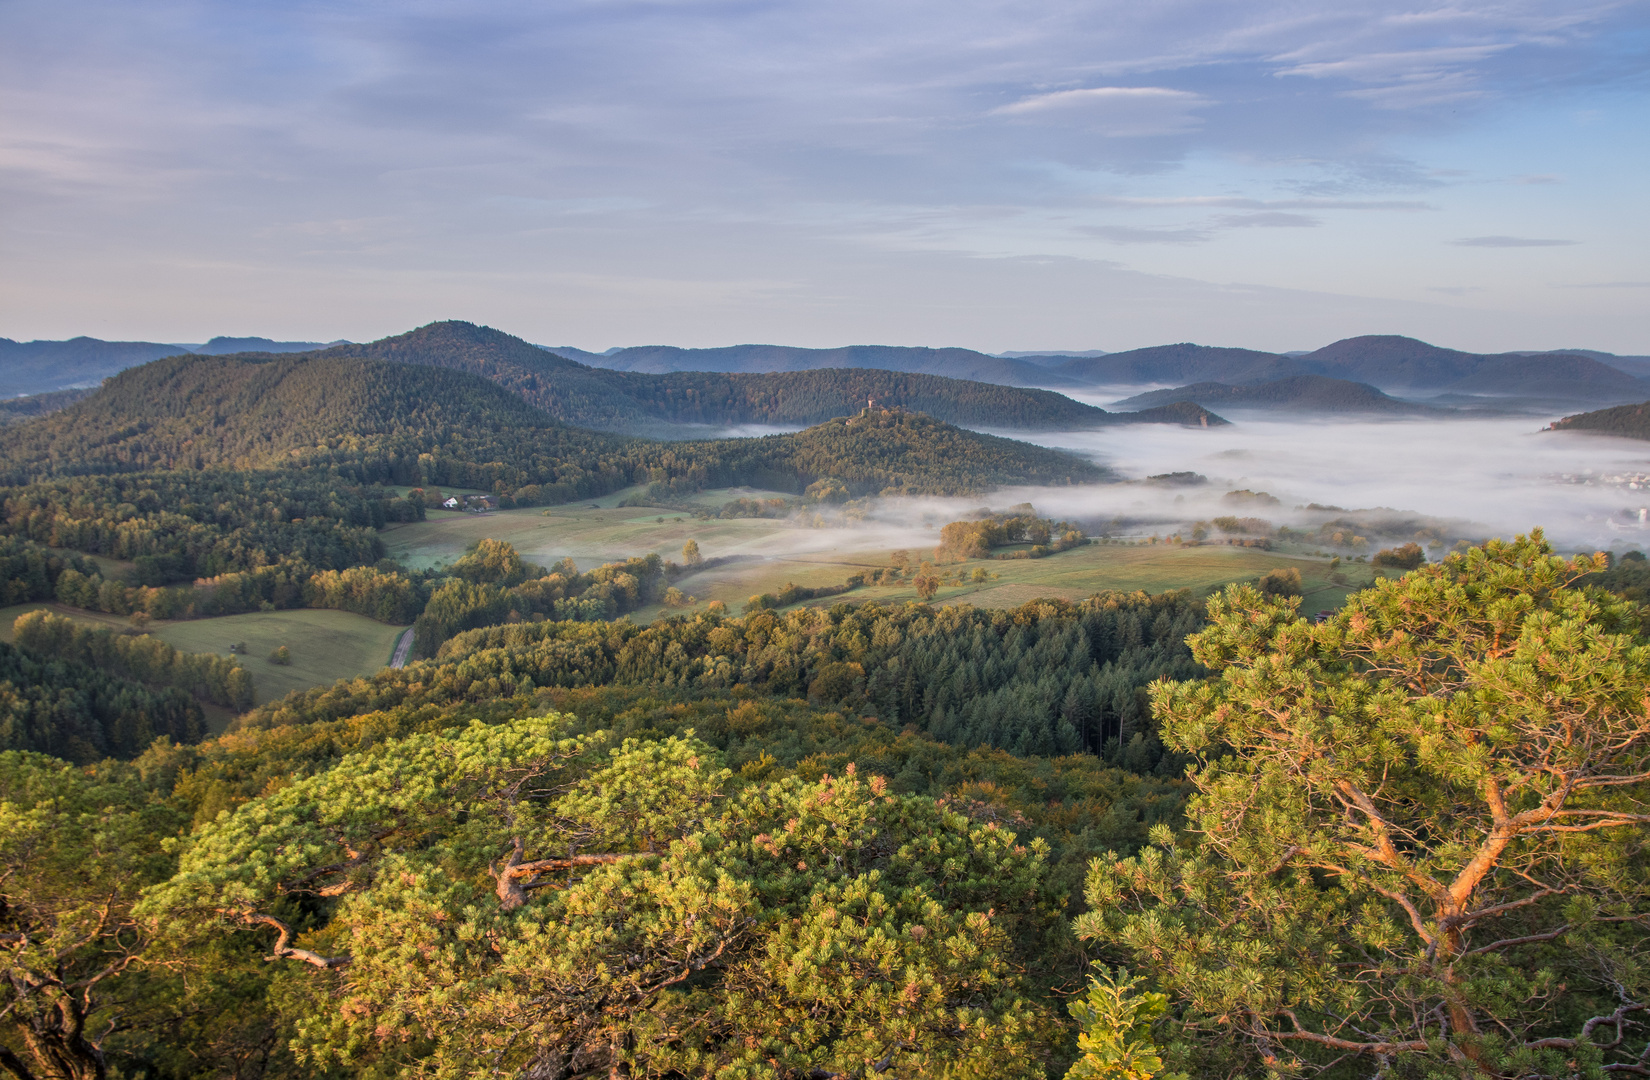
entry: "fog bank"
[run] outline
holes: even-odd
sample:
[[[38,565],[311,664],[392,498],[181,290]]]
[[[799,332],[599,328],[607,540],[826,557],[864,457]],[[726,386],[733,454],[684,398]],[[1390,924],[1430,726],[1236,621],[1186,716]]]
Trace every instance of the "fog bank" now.
[[[1210,430],[1148,424],[1066,433],[1017,434],[1020,439],[1083,453],[1130,481],[1183,470],[1203,474],[1211,483],[1194,489],[1100,484],[1077,489],[1021,489],[994,494],[991,505],[1028,497],[1043,513],[1066,517],[1152,512],[1187,520],[1212,514],[1255,513],[1282,523],[1327,515],[1293,513],[1295,506],[1315,503],[1352,509],[1384,507],[1458,521],[1467,532],[1506,536],[1540,526],[1559,547],[1625,550],[1650,543],[1650,526],[1638,522],[1638,509],[1650,506],[1650,443],[1574,432],[1545,432],[1531,417],[1481,419],[1284,421],[1257,418]],[[1284,504],[1270,512],[1221,504],[1220,496],[1231,489],[1267,491]]]

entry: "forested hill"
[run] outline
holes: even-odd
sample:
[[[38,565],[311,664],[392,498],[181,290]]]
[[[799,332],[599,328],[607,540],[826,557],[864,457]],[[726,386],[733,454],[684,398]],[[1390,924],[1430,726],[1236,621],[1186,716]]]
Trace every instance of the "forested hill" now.
[[[1047,390],[1027,389],[934,375],[861,368],[837,368],[760,374],[690,371],[657,374],[609,370],[578,363],[491,328],[453,321],[435,323],[396,337],[328,350],[325,356],[362,357],[465,371],[490,379],[560,420],[583,427],[673,437],[692,434],[684,425],[811,424],[856,413],[874,399],[877,405],[922,412],[949,423],[978,428],[1056,430],[1141,422],[1202,423],[1201,415],[1114,415]]]
[[[562,424],[499,385],[467,372],[326,354],[171,357],[122,373],[89,398],[52,415],[0,429],[0,482],[19,484],[50,477],[166,470],[320,467],[362,483],[433,484],[487,488],[531,505],[572,490],[582,497],[645,479],[690,488],[748,483],[798,492],[820,479],[835,478],[857,495],[889,489],[929,494],[962,494],[1008,483],[1058,483],[1099,478],[1101,470],[1077,457],[1020,442],[976,434],[918,414],[889,409],[781,437],[668,443],[594,432]]]
[[[1625,405],[1564,417],[1550,425],[1550,430],[1574,430],[1641,439],[1650,439],[1650,400],[1641,404]]]
[[[623,439],[565,428],[501,387],[461,373],[312,354],[239,354],[213,357],[179,355],[122,372],[91,397],[39,421],[12,425],[0,433],[0,455],[11,483],[43,476],[185,468],[255,468],[303,462],[330,451],[416,457],[442,448],[461,453],[469,447],[496,455],[508,447],[521,456],[549,454],[577,455],[616,450]]]
[[[1208,382],[1145,393],[1118,403],[1123,408],[1147,408],[1174,402],[1189,401],[1206,407],[1247,408],[1314,413],[1376,413],[1390,415],[1421,415],[1446,414],[1451,411],[1394,399],[1369,384],[1315,375],[1298,375],[1256,384],[1242,385]]]
[[[83,336],[67,340],[39,340],[22,342],[0,337],[0,397],[43,394],[78,387],[94,386],[101,380],[129,368],[159,358],[188,353],[213,354],[254,351],[277,352],[311,351],[327,346],[313,342],[280,342],[258,337],[216,337],[203,344],[187,345],[134,341],[108,341]]]
[[[757,478],[776,464],[798,477],[837,478],[851,495],[958,493],[1016,483],[1058,485],[1101,480],[1105,470],[1074,455],[1009,439],[967,431],[916,413],[880,409],[823,423],[796,434],[680,445],[720,462],[728,475]]]
[[[1229,383],[1254,383],[1303,373],[1307,370],[1296,359],[1248,349],[1213,347],[1182,343],[1076,359],[1056,367],[1057,373],[1091,384],[1196,383],[1214,381]]]
[[[179,346],[149,342],[111,342],[85,337],[59,341],[16,341],[0,337],[0,397],[35,394],[93,384],[130,366],[185,352]]]
[[[1288,355],[1183,343],[1075,359],[1054,367],[1056,373],[1088,384],[1139,384],[1152,383],[1253,385],[1310,375],[1373,385],[1383,391],[1574,401],[1624,401],[1646,396],[1650,385],[1632,373],[1610,366],[1603,357],[1564,352],[1532,354],[1478,354],[1438,347],[1412,338],[1393,335],[1368,335],[1340,340],[1310,353]]]
[[[1306,370],[1342,378],[1375,383],[1381,387],[1479,394],[1549,396],[1579,400],[1616,400],[1644,395],[1646,385],[1630,374],[1590,356],[1575,353],[1505,354],[1475,354],[1439,347],[1411,338],[1393,335],[1371,335],[1341,340],[1299,358]]]

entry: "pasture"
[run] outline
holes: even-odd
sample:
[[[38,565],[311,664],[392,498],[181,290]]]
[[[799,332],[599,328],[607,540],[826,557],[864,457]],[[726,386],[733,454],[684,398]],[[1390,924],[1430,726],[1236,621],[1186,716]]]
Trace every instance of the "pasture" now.
[[[232,643],[248,646],[241,663],[253,674],[256,702],[262,704],[291,692],[375,672],[388,664],[395,641],[405,627],[387,626],[356,614],[341,611],[298,609],[248,613],[195,620],[155,621],[147,631],[183,652],[227,654]],[[85,624],[121,630],[130,626],[126,619],[59,605],[36,602],[0,609],[0,637],[10,642],[16,617],[42,607]],[[269,653],[282,644],[288,646],[293,663],[284,666],[268,662]]]

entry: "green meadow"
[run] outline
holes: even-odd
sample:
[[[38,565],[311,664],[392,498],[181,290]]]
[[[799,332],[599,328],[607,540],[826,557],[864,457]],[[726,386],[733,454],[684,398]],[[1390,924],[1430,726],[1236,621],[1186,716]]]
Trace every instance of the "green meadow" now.
[[[388,664],[394,644],[405,627],[386,626],[360,615],[339,611],[298,609],[246,613],[199,620],[155,621],[147,631],[183,652],[228,654],[231,645],[246,644],[243,664],[253,674],[256,700],[260,705],[294,691],[372,673]],[[42,607],[86,624],[121,630],[130,627],[126,619],[54,604],[30,603],[0,609],[0,637],[10,642],[15,618]],[[282,644],[289,648],[291,665],[276,665],[266,658]]]
[[[652,553],[680,561],[683,543],[692,538],[713,565],[674,582],[700,606],[718,600],[737,613],[751,595],[781,590],[787,583],[814,587],[841,583],[850,574],[891,564],[886,531],[878,528],[813,528],[793,520],[761,519],[700,520],[681,510],[615,505],[631,493],[621,492],[590,503],[484,513],[432,512],[425,522],[389,526],[383,534],[391,556],[418,570],[450,563],[480,539],[509,541],[526,559],[546,565],[571,556],[582,569],[620,559]],[[1230,582],[1254,579],[1275,568],[1296,567],[1302,572],[1304,613],[1337,608],[1354,585],[1366,583],[1374,572],[1360,564],[1343,566],[1342,584],[1331,581],[1327,559],[1293,553],[1223,545],[1093,544],[1040,559],[982,560],[940,567],[947,577],[981,568],[990,576],[986,582],[942,586],[934,602],[962,602],[988,607],[1014,607],[1037,598],[1079,599],[1103,590],[1159,592],[1187,587],[1201,596]],[[854,589],[852,599],[902,602],[918,598],[913,584]],[[699,499],[713,506],[742,494],[760,498],[770,493],[704,492]],[[642,623],[669,612],[655,605],[632,613],[631,618]],[[931,556],[931,545],[907,548],[913,564]],[[816,605],[841,602],[833,597],[809,602]]]

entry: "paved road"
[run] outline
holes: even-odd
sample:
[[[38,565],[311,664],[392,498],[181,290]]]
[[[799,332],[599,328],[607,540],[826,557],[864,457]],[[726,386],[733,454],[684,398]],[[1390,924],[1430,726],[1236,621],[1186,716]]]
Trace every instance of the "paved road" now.
[[[395,647],[389,666],[393,668],[401,668],[405,666],[408,660],[413,641],[413,628],[408,628],[399,638]]]

